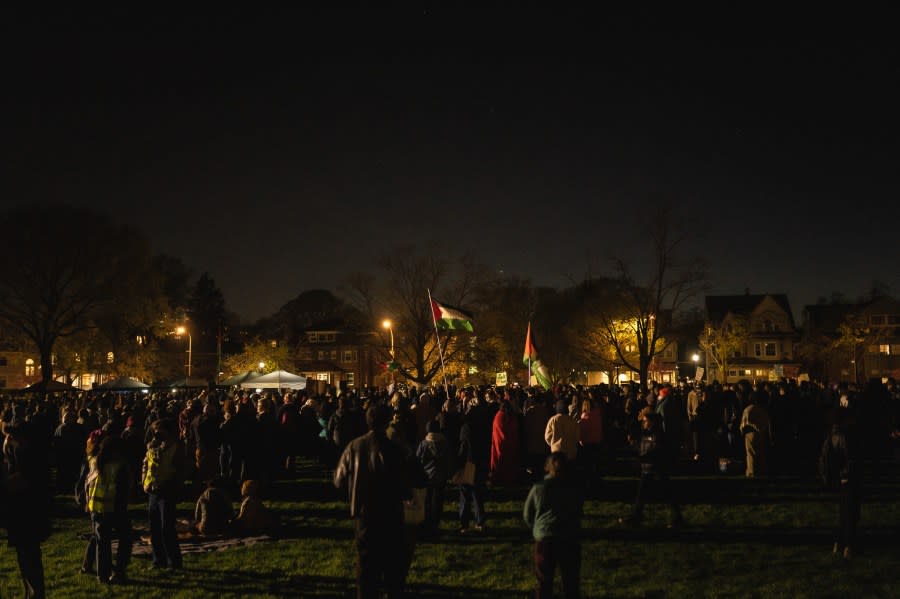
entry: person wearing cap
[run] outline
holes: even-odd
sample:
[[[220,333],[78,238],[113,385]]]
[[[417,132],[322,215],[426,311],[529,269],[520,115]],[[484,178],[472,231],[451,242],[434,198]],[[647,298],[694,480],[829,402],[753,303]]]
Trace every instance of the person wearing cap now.
[[[558,400],[555,406],[556,414],[549,419],[545,431],[544,438],[551,452],[563,452],[569,461],[574,461],[577,456],[580,434],[578,425],[569,414],[569,407],[566,401]]]
[[[671,460],[667,455],[666,443],[660,416],[649,406],[643,409],[640,414],[641,434],[639,445],[640,476],[636,498],[631,514],[628,518],[620,519],[618,523],[633,526],[639,525],[643,518],[644,506],[648,495],[655,486],[660,500],[668,501],[670,508],[670,517],[669,528],[683,525],[681,510],[676,498],[669,476]]]
[[[680,398],[673,393],[671,386],[665,385],[659,391],[656,407],[656,413],[660,415],[662,429],[664,433],[666,456],[674,464],[681,450],[681,446],[684,422],[684,410]]]

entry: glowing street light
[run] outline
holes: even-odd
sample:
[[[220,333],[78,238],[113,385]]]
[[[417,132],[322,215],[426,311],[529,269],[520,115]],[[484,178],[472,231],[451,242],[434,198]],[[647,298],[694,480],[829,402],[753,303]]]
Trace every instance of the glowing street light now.
[[[389,351],[392,361],[393,361],[395,357],[394,340],[392,325],[392,321],[385,319],[382,323],[383,328],[389,330],[390,334],[390,351]]]
[[[260,373],[262,373],[265,367],[265,362],[261,361],[258,364],[258,368]]]
[[[695,364],[696,366],[698,363],[700,358],[698,354],[696,353],[694,353],[691,358],[692,360]]]
[[[190,378],[191,376],[192,358],[192,338],[190,334],[185,326],[178,326],[175,331],[175,335],[181,336],[186,334],[189,340],[187,354],[188,354],[187,365],[187,377]]]

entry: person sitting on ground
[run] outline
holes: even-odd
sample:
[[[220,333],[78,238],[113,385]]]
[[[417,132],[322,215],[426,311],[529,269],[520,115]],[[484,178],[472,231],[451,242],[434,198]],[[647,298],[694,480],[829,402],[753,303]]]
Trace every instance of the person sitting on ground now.
[[[243,498],[238,516],[232,521],[236,531],[244,533],[257,533],[269,531],[276,527],[276,517],[263,503],[258,497],[259,489],[258,481],[248,480],[242,484],[241,493]]]
[[[216,477],[208,482],[207,488],[199,497],[196,504],[194,518],[194,531],[201,535],[208,536],[226,533],[229,523],[234,516],[231,500],[224,489],[226,480]]]

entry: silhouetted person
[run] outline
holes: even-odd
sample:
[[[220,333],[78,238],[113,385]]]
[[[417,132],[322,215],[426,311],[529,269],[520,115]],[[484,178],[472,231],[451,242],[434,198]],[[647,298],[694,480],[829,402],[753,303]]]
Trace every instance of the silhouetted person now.
[[[537,599],[551,598],[553,594],[553,582],[556,566],[560,569],[566,598],[580,598],[580,579],[581,547],[580,532],[583,509],[583,495],[578,485],[573,481],[569,471],[570,464],[563,452],[554,452],[546,460],[546,477],[532,487],[524,505],[523,516],[526,523],[532,530],[534,541],[534,565],[537,582],[535,593]]]
[[[50,529],[49,516],[50,504],[48,455],[42,450],[44,444],[35,441],[33,432],[25,421],[14,414],[12,420],[3,426],[3,432],[6,436],[3,446],[3,454],[5,470],[5,499],[3,508],[9,545],[15,547],[26,599],[43,599],[45,595],[44,575],[42,562],[41,543],[49,537]]]
[[[390,412],[382,406],[370,407],[366,414],[369,432],[351,442],[340,457],[334,477],[335,486],[348,492],[351,517],[356,523],[357,575],[357,595],[359,599],[379,597],[379,589],[383,586],[390,598],[401,597],[403,583],[403,500],[411,497],[402,449],[387,438],[386,431],[390,418]]]

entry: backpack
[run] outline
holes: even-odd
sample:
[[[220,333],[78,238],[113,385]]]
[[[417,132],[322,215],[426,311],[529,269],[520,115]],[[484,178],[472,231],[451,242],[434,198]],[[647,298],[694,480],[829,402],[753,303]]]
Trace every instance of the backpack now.
[[[819,460],[819,473],[824,485],[830,489],[836,489],[840,487],[841,478],[846,466],[846,453],[840,450],[843,443],[843,438],[841,434],[834,433],[828,437],[823,445]]]

